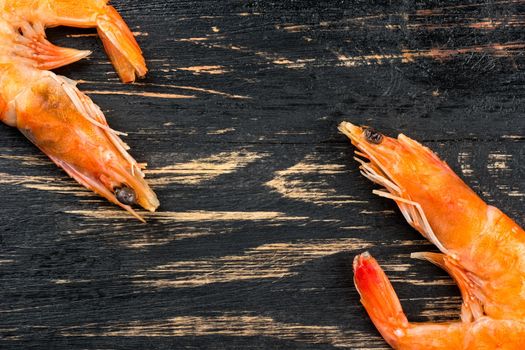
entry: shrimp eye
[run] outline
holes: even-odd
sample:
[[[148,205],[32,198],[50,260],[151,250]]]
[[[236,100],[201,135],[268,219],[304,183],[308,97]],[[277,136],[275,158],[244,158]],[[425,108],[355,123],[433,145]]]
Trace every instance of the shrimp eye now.
[[[380,133],[370,128],[368,128],[364,130],[364,136],[366,140],[370,143],[375,144],[379,144],[381,143],[383,139],[383,135]]]
[[[134,190],[128,187],[123,187],[115,189],[115,194],[118,201],[125,205],[131,205],[136,204],[136,194]]]

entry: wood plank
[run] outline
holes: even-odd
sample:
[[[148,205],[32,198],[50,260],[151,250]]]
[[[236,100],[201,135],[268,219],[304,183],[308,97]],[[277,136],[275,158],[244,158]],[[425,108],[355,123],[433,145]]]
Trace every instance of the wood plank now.
[[[101,106],[113,128],[129,133],[128,141],[137,160],[149,162],[147,175],[163,204],[158,213],[145,215],[149,224],[143,225],[78,185],[53,165],[16,130],[0,125],[0,274],[3,288],[0,294],[0,348],[21,349],[175,349],[182,348],[233,349],[388,349],[364,312],[352,282],[352,257],[366,249],[372,251],[392,279],[411,321],[440,321],[458,318],[460,299],[456,286],[442,270],[409,258],[411,252],[435,249],[408,226],[393,204],[371,194],[373,186],[360,176],[349,144],[336,128],[342,119],[373,126],[390,134],[404,132],[436,150],[479,194],[523,225],[524,183],[524,81],[523,1],[400,2],[308,1],[128,1],[113,1],[136,34],[150,65],[150,75],[135,85],[121,85],[94,31],[63,28],[49,30],[50,40],[59,45],[94,50],[91,58],[57,71],[75,80]]]

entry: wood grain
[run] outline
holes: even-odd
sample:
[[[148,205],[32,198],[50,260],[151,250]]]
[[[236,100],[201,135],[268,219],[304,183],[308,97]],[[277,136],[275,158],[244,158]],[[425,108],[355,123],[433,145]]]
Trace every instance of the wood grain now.
[[[281,1],[155,1],[121,0],[113,2],[135,33],[148,61],[151,73],[135,85],[121,85],[94,31],[60,28],[49,30],[49,39],[58,45],[93,50],[92,57],[57,72],[73,79],[101,106],[113,128],[129,133],[127,140],[137,161],[149,163],[147,175],[163,204],[157,214],[145,214],[149,224],[142,224],[73,182],[15,130],[0,125],[0,279],[0,349],[388,349],[364,313],[352,282],[351,263],[353,256],[367,248],[376,256],[392,280],[411,321],[441,321],[459,318],[460,296],[448,275],[427,263],[409,259],[410,252],[435,249],[408,226],[393,204],[371,194],[373,186],[359,175],[351,147],[335,127],[342,120],[371,125],[389,134],[402,132],[421,141],[439,153],[485,200],[499,207],[523,225],[525,158],[524,148],[525,70],[523,33],[525,0],[481,1],[370,2],[325,0]]]

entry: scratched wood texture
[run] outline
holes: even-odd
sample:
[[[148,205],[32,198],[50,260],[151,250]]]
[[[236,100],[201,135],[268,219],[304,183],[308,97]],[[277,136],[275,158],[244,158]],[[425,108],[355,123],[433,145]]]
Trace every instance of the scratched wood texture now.
[[[370,249],[391,278],[411,321],[441,321],[458,319],[460,295],[449,277],[437,268],[408,258],[411,252],[435,249],[406,224],[392,202],[372,196],[373,185],[360,176],[352,159],[352,148],[335,127],[342,120],[371,125],[389,134],[404,132],[436,150],[478,193],[522,224],[525,193],[524,111],[525,103],[525,1],[384,1],[286,0],[156,1],[122,0],[113,2],[135,32],[149,62],[150,75],[135,85],[120,84],[93,30],[58,28],[48,31],[52,41],[60,45],[94,50],[92,57],[58,72],[72,78],[101,106],[113,127],[129,133],[128,141],[137,160],[149,162],[148,178],[163,204],[157,214],[146,214],[146,226],[78,186],[16,131],[0,125],[0,349],[388,349],[365,314],[352,283],[351,265],[354,254]]]

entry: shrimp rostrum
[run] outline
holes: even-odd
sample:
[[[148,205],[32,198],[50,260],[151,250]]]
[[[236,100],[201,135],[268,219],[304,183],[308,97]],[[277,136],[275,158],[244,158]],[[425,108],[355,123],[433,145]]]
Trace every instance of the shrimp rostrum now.
[[[361,296],[361,300],[375,325],[391,346],[397,349],[525,349],[525,240],[525,232],[511,219],[498,209],[487,204],[456,175],[445,162],[441,160],[431,151],[417,142],[401,134],[396,138],[387,137],[372,129],[343,122],[339,128],[358,149],[356,158],[361,164],[361,174],[385,189],[373,191],[378,195],[394,200],[408,223],[437,247],[442,253],[414,253],[413,257],[430,261],[446,270],[458,284],[463,298],[461,321],[447,324],[414,324],[407,321],[396,296],[384,273],[374,259],[367,252],[355,258],[354,265],[356,286]]]
[[[48,71],[74,62],[87,56],[91,52],[53,46],[46,38],[44,28],[62,25],[86,28],[96,27],[106,50],[122,81],[131,82],[146,74],[147,70],[142,53],[132,33],[115,9],[102,0],[77,1],[65,0],[36,0],[0,1],[0,121],[17,128],[55,163],[81,184],[130,212],[134,216],[142,220],[132,207],[135,203],[150,211],[155,211],[159,204],[157,197],[144,180],[143,165],[136,162],[127,152],[128,147],[119,137],[120,133],[110,128],[100,108],[93,103],[91,99],[78,90],[74,81]]]

